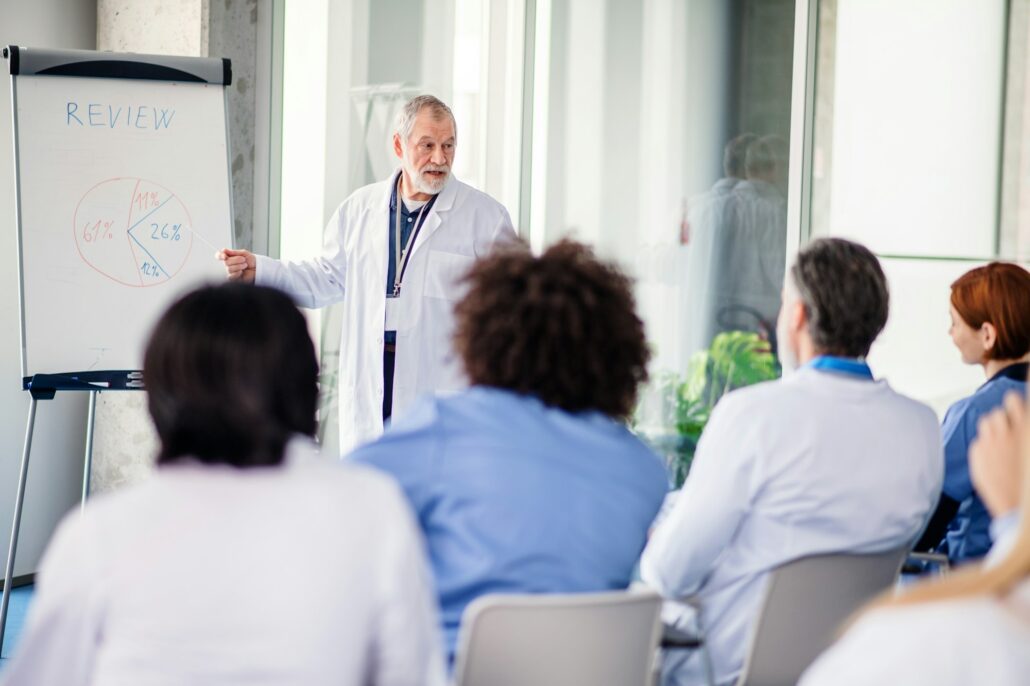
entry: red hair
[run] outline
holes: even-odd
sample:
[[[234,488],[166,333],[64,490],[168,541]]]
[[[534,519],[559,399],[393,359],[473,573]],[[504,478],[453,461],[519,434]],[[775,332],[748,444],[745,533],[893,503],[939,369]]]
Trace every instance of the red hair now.
[[[1030,352],[1030,272],[1015,263],[993,262],[985,266],[976,268],[964,274],[951,285],[951,304],[966,323],[974,329],[980,329],[984,323],[992,323],[998,334],[994,345],[986,354],[987,359],[1018,359]]]

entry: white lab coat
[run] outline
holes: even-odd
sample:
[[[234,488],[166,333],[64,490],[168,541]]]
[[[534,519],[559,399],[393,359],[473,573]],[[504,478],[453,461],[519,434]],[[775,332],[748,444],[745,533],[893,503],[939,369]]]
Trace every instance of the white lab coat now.
[[[363,187],[346,199],[328,222],[322,255],[310,260],[286,263],[259,255],[255,282],[287,291],[304,307],[315,308],[343,301],[343,325],[339,361],[339,398],[340,450],[345,453],[358,444],[376,438],[383,431],[382,406],[384,391],[383,364],[387,272],[392,229],[389,225],[389,201],[399,170],[389,180]],[[438,196],[415,241],[397,304],[397,347],[393,395],[393,418],[401,416],[419,394],[456,391],[466,385],[463,369],[452,351],[453,306],[465,291],[458,282],[477,257],[486,254],[497,241],[516,237],[507,211],[496,200],[452,177]]]
[[[894,392],[885,381],[870,381],[804,368],[787,378],[731,392],[718,403],[699,443],[691,472],[671,512],[657,527],[641,559],[641,578],[667,598],[697,597],[717,683],[734,681],[742,667],[747,638],[771,568],[807,555],[832,552],[878,552],[913,543],[936,504],[943,476],[941,441],[936,416],[930,408]],[[665,662],[665,683],[683,686],[705,683],[701,660],[691,651],[670,651]],[[666,620],[677,619],[693,629],[693,616],[667,607]]]
[[[0,674],[5,684],[50,684],[64,686],[262,684],[266,686],[412,686],[444,683],[444,670],[433,585],[417,523],[398,486],[369,468],[316,459],[313,444],[305,440],[292,442],[283,466],[245,469],[188,462],[160,468],[143,484],[92,500],[82,513],[69,514],[51,541],[40,570],[27,626],[14,658]]]

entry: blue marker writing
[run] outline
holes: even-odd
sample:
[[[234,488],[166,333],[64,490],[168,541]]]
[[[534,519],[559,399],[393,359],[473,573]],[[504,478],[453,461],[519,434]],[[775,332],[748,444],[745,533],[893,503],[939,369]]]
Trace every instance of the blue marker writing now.
[[[70,125],[71,120],[74,118],[80,126],[84,125],[82,121],[75,113],[78,108],[78,104],[74,102],[67,102],[67,117],[66,124]]]
[[[101,117],[100,105],[95,103],[90,103],[88,106],[88,114],[91,127],[92,126],[103,126],[103,121],[101,120],[95,122],[94,119]]]

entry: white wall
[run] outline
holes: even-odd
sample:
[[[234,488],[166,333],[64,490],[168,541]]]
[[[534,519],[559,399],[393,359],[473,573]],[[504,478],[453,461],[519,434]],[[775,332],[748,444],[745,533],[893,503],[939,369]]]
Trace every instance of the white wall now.
[[[830,228],[835,235],[857,238],[879,253],[986,257],[993,253],[999,179],[999,153],[1005,36],[1005,3],[1001,0],[921,0],[899,3],[892,0],[840,0],[837,17]]]
[[[21,390],[19,313],[11,109],[8,64],[3,60],[3,84],[0,88],[0,264],[0,531],[1,555],[5,560],[29,400],[28,393]],[[67,393],[39,404],[15,576],[34,573],[43,549],[57,521],[78,500],[81,483],[86,401],[86,395]],[[93,49],[96,44],[96,0],[0,0],[0,43],[35,47]]]

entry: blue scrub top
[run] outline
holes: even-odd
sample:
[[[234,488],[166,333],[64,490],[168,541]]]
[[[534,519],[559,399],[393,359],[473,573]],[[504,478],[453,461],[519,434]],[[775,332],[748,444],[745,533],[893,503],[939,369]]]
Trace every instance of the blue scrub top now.
[[[960,504],[958,512],[950,524],[946,538],[948,556],[954,564],[981,558],[990,550],[992,542],[990,531],[991,516],[974,489],[969,472],[968,451],[977,434],[977,426],[980,418],[1002,405],[1004,396],[1012,390],[1026,395],[1027,363],[1020,363],[1006,367],[991,378],[972,395],[955,403],[946,413],[942,427],[945,463],[943,493]]]
[[[351,458],[386,471],[399,481],[419,520],[435,576],[447,648],[452,660],[462,614],[471,600],[489,593],[574,593],[626,588],[646,541],[647,532],[662,503],[669,482],[661,460],[621,424],[598,413],[570,413],[545,405],[535,398],[493,388],[474,387],[456,395],[422,399],[378,440],[355,451]]]

